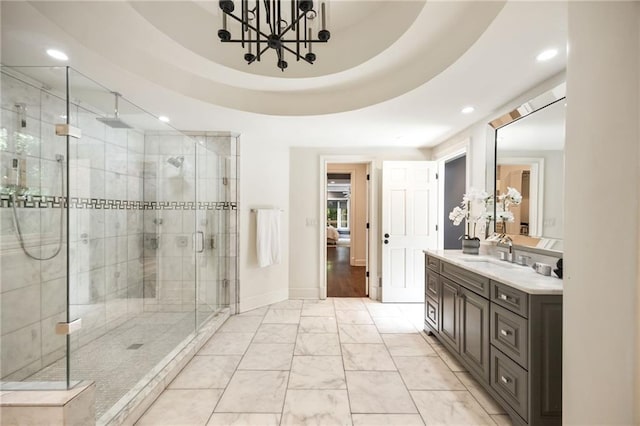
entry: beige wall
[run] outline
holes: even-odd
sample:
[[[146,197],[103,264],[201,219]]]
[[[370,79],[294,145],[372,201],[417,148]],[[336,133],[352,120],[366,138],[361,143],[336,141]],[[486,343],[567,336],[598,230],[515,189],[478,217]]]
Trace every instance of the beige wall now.
[[[340,173],[351,173],[350,222],[350,236],[351,240],[350,253],[350,264],[353,266],[365,266],[366,262],[366,240],[367,188],[366,180],[367,168],[367,164],[349,163],[344,163],[340,164],[329,164],[327,167],[327,172]]]
[[[640,170],[639,152],[640,48],[639,20],[640,2],[569,2],[569,48],[567,82],[567,115],[565,188],[565,251],[563,402],[563,423],[569,425],[607,424],[624,425],[639,424],[637,407],[640,403],[638,388],[638,265],[638,218]]]
[[[272,140],[268,141],[244,136],[240,142],[240,156],[241,160],[240,171],[240,244],[239,272],[240,288],[239,300],[241,312],[286,299],[288,295],[289,267],[289,202],[289,147]],[[258,207],[274,207],[282,209],[281,263],[263,268],[258,267],[256,249],[256,229],[255,214],[249,210]]]

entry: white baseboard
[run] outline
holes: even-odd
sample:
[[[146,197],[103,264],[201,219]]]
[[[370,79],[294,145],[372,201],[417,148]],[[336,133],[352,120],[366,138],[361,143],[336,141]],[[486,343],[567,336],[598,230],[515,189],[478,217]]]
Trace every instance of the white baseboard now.
[[[354,265],[352,266],[366,266],[366,259],[356,259],[354,261]]]
[[[239,312],[242,313],[264,306],[279,302],[285,300],[289,298],[289,288],[285,288],[274,291],[258,295],[243,298],[241,297],[239,305]]]
[[[320,290],[317,288],[289,288],[289,299],[320,299]]]
[[[378,287],[376,286],[370,285],[369,292],[369,298],[373,300],[379,300],[378,293]]]

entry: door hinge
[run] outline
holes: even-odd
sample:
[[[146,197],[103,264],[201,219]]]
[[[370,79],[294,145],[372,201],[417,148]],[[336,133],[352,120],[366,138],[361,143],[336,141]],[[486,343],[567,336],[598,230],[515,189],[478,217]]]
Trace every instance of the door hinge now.
[[[366,272],[366,277],[369,278],[369,271]]]
[[[370,229],[370,224],[368,223],[366,223],[366,229]]]
[[[435,226],[435,230],[438,231],[438,228],[439,230],[437,223]]]
[[[439,179],[439,175],[437,172],[435,175],[436,180]]]
[[[367,174],[366,176],[366,180],[369,181],[370,179],[370,174]]]

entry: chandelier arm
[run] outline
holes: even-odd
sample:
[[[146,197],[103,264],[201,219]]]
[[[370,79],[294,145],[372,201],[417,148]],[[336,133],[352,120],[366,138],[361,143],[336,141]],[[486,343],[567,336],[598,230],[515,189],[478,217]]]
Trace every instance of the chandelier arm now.
[[[284,29],[280,35],[280,37],[284,36],[288,31],[292,29],[293,25],[297,24],[306,14],[307,13],[302,13],[289,25]]]
[[[301,59],[308,63],[313,65],[313,62],[298,54],[294,51],[283,44],[281,47],[294,55],[296,55],[298,59]]]
[[[257,60],[259,56],[257,56],[252,59],[252,60],[247,63],[250,64],[251,64]],[[269,48],[267,45],[261,52],[258,53],[262,54],[265,53]]]
[[[248,23],[246,23],[246,25],[257,33],[268,39],[269,36],[261,31],[260,31],[255,27],[252,25]],[[245,24],[240,18],[231,13],[227,13],[225,12],[227,15],[231,17],[237,21],[241,24]]]

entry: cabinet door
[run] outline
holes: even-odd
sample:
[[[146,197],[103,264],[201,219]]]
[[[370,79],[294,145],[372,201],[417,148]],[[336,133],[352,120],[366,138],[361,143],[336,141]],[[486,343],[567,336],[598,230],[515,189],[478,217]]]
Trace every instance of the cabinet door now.
[[[490,302],[486,299],[464,288],[460,288],[460,355],[474,371],[483,377],[488,383],[489,377],[489,349],[490,339],[489,335],[490,327]]]
[[[447,279],[441,277],[440,298],[440,335],[445,343],[449,345],[458,352],[459,350],[460,337],[459,322],[459,306],[458,299],[460,288],[458,285]]]

